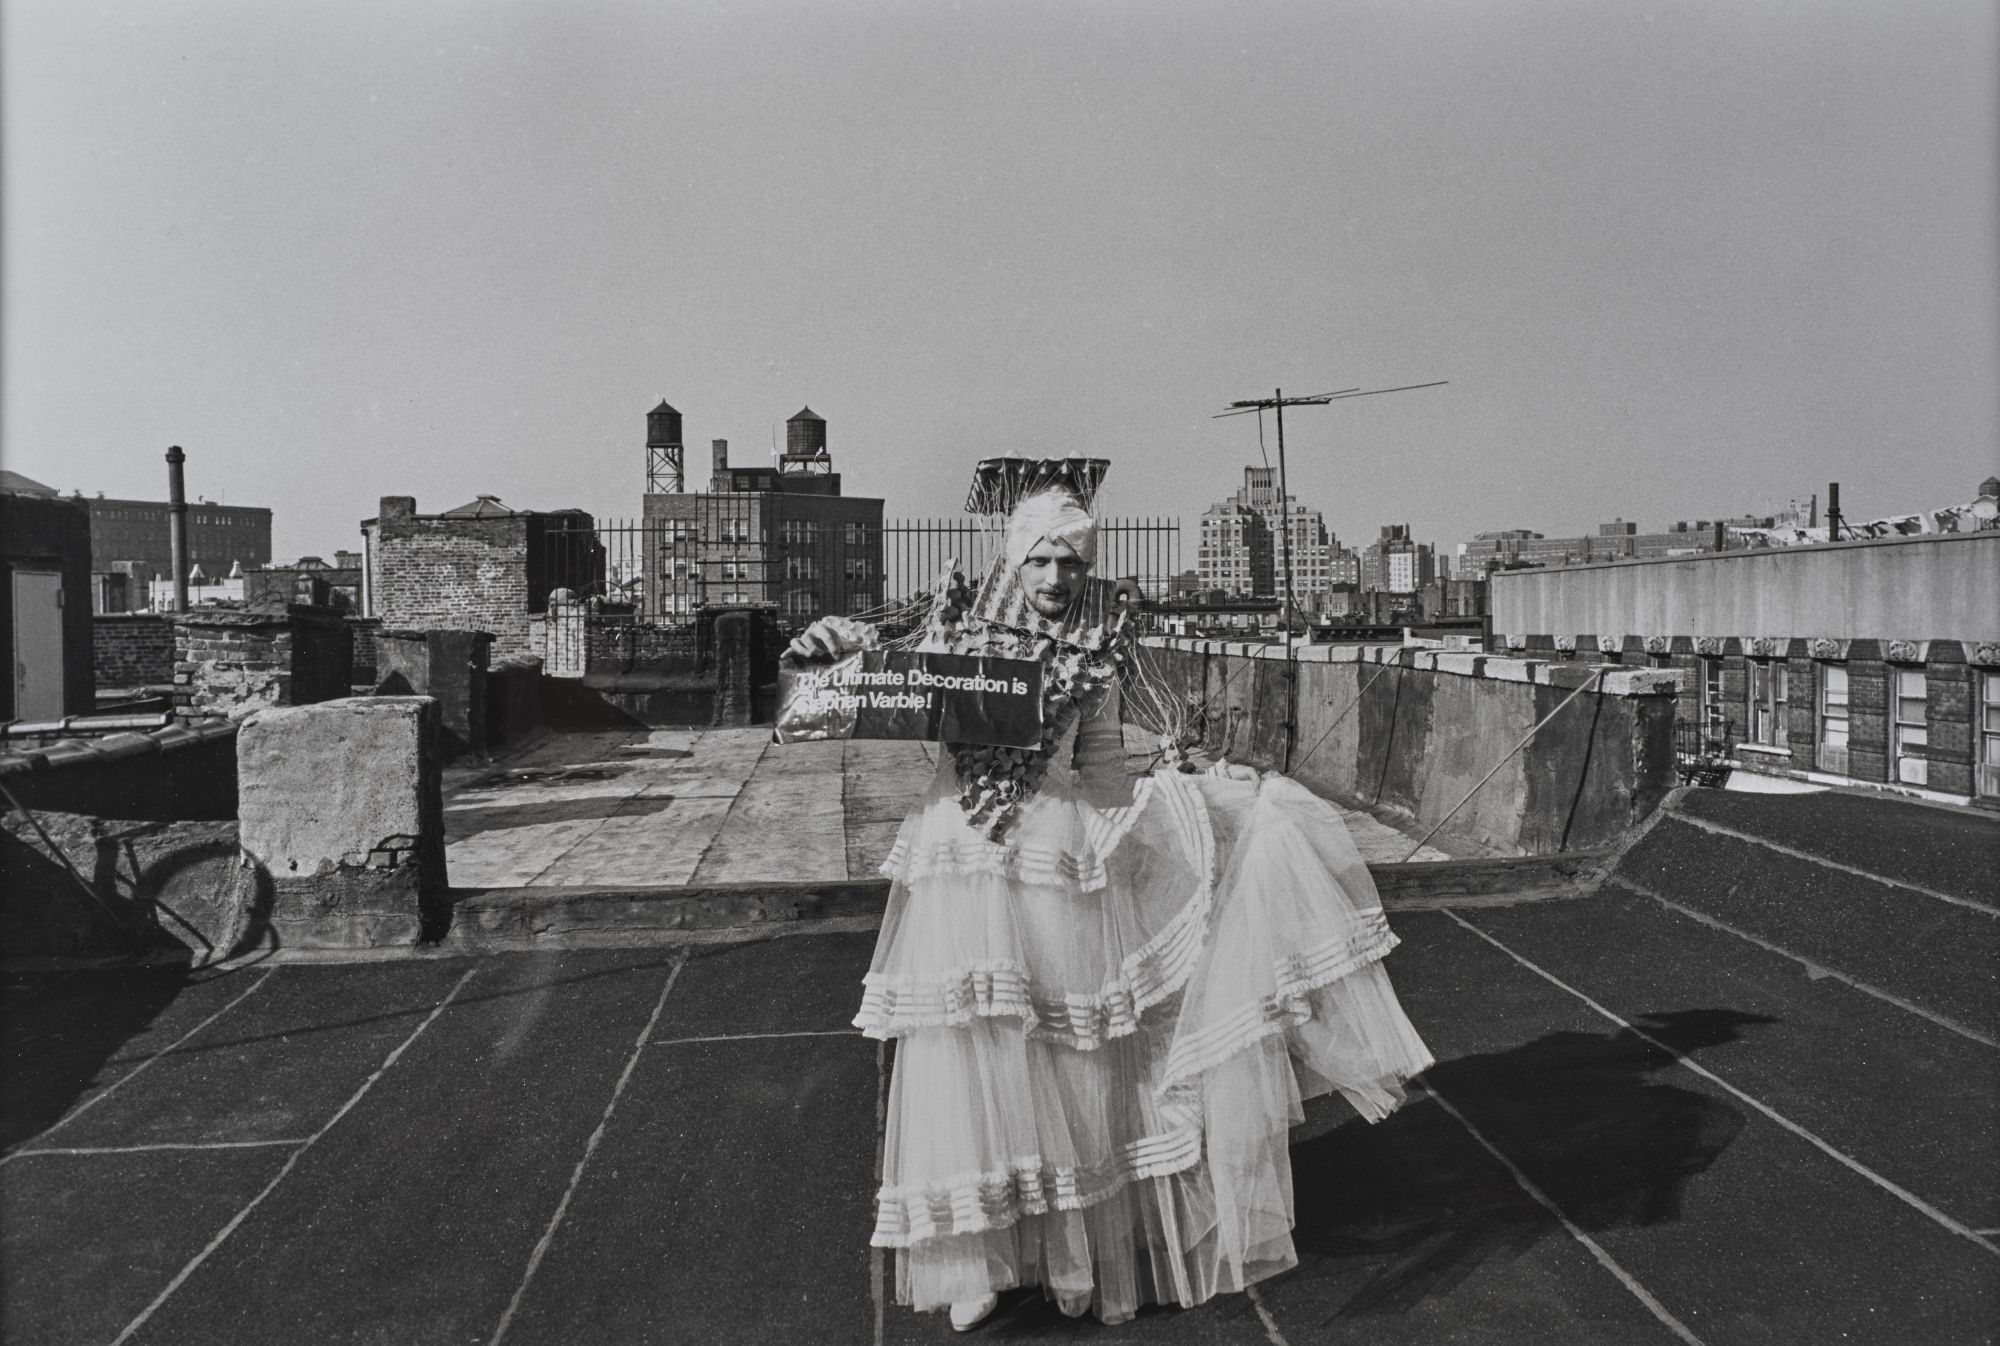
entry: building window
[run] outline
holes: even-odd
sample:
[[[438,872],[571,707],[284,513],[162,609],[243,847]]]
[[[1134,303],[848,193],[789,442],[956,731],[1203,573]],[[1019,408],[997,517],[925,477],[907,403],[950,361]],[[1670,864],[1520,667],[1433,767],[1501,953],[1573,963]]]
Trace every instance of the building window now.
[[[1787,746],[1788,666],[1782,662],[1760,662],[1753,665],[1754,677],[1753,690],[1754,736],[1757,743],[1780,747]]]
[[[1989,797],[2000,796],[2000,673],[1986,672],[1979,675],[1980,697],[1979,709],[1980,753],[1977,768],[1976,793]]]
[[[786,577],[793,580],[817,578],[817,557],[809,556],[789,556],[786,560]]]
[[[1895,670],[1895,713],[1893,746],[1898,781],[1905,784],[1927,785],[1927,696],[1924,669],[1899,668]]]
[[[1846,667],[1835,664],[1821,664],[1820,724],[1817,745],[1817,764],[1821,770],[1842,775],[1849,775],[1848,756],[1849,728],[1848,678]]]
[[[1700,720],[1704,737],[1717,741],[1725,740],[1727,723],[1722,700],[1722,662],[1720,658],[1704,657],[1701,661],[1701,675]]]

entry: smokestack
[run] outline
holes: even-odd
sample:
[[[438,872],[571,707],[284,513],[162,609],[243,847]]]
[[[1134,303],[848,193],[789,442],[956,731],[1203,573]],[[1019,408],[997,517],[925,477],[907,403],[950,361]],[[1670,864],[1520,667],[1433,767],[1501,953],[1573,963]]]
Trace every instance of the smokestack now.
[[[183,467],[186,455],[179,445],[169,447],[165,456],[169,471],[170,548],[173,583],[173,610],[184,613],[188,608],[189,553],[186,522],[187,506],[185,496]]]
[[[1844,523],[1840,505],[1839,482],[1829,483],[1827,499],[1827,516],[1829,540],[1839,540],[1841,529]]]
[[[716,439],[712,441],[713,471],[717,474],[725,473],[728,468],[728,441],[724,439]]]

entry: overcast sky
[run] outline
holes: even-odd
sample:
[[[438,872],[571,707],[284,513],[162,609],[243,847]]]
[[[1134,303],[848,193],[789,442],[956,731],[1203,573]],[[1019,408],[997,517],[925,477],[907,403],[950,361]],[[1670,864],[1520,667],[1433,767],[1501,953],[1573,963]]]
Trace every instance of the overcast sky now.
[[[1256,419],[1210,420],[1233,398],[1449,380],[1451,386],[1296,412],[1286,420],[1293,490],[1357,544],[1393,520],[1440,544],[1506,526],[1567,534],[1619,515],[1644,525],[1775,508],[1839,479],[1851,518],[1962,502],[2000,463],[2000,37],[1991,0],[1794,0],[1178,3],[1174,0],[446,3],[435,0],[0,0],[4,157],[4,462],[58,488],[162,499],[166,445],[187,447],[190,493],[274,508],[278,556],[351,547],[381,494],[413,494],[428,513],[492,492],[516,506],[636,514],[644,479],[644,413],[663,395],[685,414],[691,466],[726,437],[738,462],[760,461],[802,404],[823,415],[847,493],[885,496],[890,515],[956,512],[975,458],[1001,453],[1108,455],[1107,512],[1198,514],[1258,458]]]

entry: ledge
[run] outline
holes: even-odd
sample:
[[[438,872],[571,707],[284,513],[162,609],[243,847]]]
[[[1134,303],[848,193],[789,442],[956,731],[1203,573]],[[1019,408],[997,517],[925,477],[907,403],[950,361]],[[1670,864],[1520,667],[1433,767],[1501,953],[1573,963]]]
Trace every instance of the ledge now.
[[[1679,670],[1518,658],[1471,651],[1414,646],[1298,644],[1292,650],[1295,663],[1399,665],[1417,671],[1574,690],[1597,676],[1597,690],[1606,695],[1629,697],[1677,695],[1683,677]],[[1177,637],[1148,636],[1140,640],[1146,647],[1207,655],[1285,661],[1287,652],[1283,645]]]
[[[234,737],[240,727],[234,721],[216,720],[187,727],[168,726],[145,733],[116,733],[97,739],[65,741],[28,752],[0,754],[0,777],[99,763],[108,763],[141,756],[171,753],[222,738]]]

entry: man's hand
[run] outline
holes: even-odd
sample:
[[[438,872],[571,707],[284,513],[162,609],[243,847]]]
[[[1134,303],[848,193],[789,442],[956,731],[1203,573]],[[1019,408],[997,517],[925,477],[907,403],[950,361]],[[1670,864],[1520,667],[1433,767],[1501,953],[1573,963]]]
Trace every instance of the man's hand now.
[[[818,661],[832,662],[872,644],[873,629],[865,624],[838,617],[829,617],[816,621],[790,643],[785,652],[786,657],[800,663]]]

